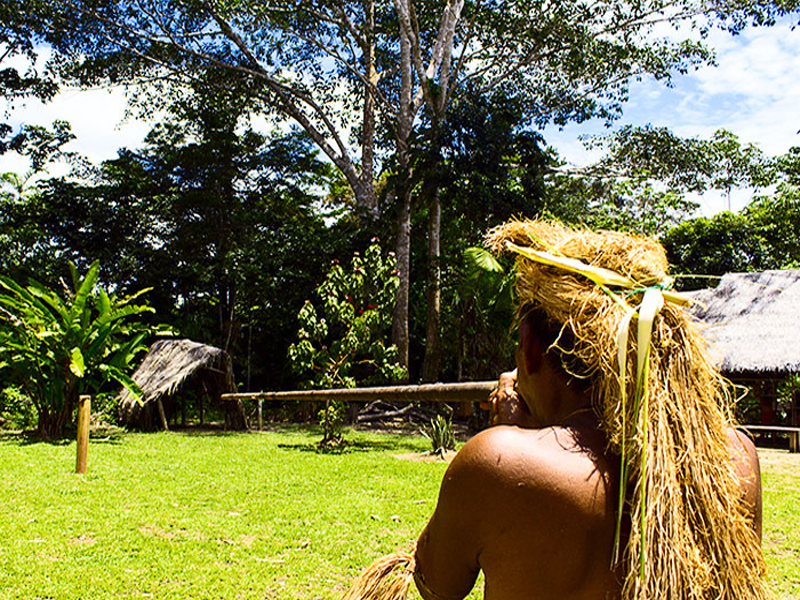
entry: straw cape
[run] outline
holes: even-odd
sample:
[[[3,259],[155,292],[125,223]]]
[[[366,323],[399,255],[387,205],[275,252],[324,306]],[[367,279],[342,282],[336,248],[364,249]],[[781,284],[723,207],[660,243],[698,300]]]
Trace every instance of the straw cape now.
[[[704,326],[704,335],[710,344],[720,370],[731,377],[785,376],[792,373],[800,373],[800,269],[744,273],[730,273],[725,275],[716,288],[698,291],[694,297],[696,303],[690,310]]]
[[[163,339],[155,342],[132,377],[143,391],[143,399],[141,403],[126,389],[120,393],[118,411],[120,422],[129,427],[145,430],[153,430],[162,426],[158,405],[163,408],[166,421],[176,410],[178,395],[189,390],[195,390],[199,396],[208,396],[213,404],[218,405],[222,394],[236,391],[230,357],[225,351],[215,347],[198,343],[187,339]],[[226,429],[247,429],[247,423],[241,402],[226,402],[224,407],[226,413]]]
[[[741,489],[727,443],[732,422],[729,390],[709,359],[706,344],[685,307],[689,299],[671,291],[664,248],[652,240],[619,233],[574,229],[552,222],[513,220],[491,231],[486,242],[495,252],[516,254],[517,292],[520,310],[535,306],[572,335],[564,335],[553,345],[566,371],[575,377],[589,379],[593,405],[608,442],[608,453],[620,457],[621,475],[614,554],[624,576],[621,593],[623,600],[751,600],[772,598],[763,578],[765,568],[759,542],[747,509],[740,501]],[[344,598],[349,600],[402,598],[397,572],[408,582],[414,561],[398,553],[375,564],[362,575]],[[630,534],[622,536],[623,515],[629,515]],[[381,578],[392,586],[381,587]]]

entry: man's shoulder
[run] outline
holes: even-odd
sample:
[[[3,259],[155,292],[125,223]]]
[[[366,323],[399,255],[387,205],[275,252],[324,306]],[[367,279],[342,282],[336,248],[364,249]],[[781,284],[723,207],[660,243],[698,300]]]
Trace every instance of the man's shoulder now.
[[[609,477],[607,461],[584,447],[575,431],[567,428],[555,427],[528,429],[511,426],[496,426],[476,435],[462,448],[449,467],[442,484],[437,511],[453,518],[458,523],[473,523],[475,537],[486,544],[497,538],[498,532],[508,535],[522,527],[529,531],[548,531],[557,526],[580,523],[590,528],[607,520],[609,513],[608,499],[612,497],[613,476]]]
[[[496,426],[479,433],[468,441],[455,457],[448,474],[458,483],[480,487],[490,485],[500,488],[509,487],[517,490],[520,486],[535,488],[540,485],[551,487],[556,480],[575,480],[577,476],[589,477],[598,472],[598,460],[605,460],[599,454],[596,442],[590,449],[581,440],[574,430],[561,427],[549,427],[538,429],[529,429],[513,426]]]

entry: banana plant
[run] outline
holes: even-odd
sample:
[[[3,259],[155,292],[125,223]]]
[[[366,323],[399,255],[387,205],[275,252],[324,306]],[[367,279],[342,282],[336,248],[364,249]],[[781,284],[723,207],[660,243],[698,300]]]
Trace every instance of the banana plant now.
[[[95,393],[110,380],[115,380],[140,398],[141,391],[129,375],[133,358],[147,347],[142,343],[151,330],[131,318],[154,310],[148,306],[134,303],[147,289],[122,299],[98,286],[99,262],[94,262],[83,278],[71,264],[72,289],[66,288],[63,296],[31,279],[25,287],[8,278],[0,275],[0,370],[29,396],[38,413],[38,433],[44,440],[63,436],[65,427],[72,422],[79,395]]]

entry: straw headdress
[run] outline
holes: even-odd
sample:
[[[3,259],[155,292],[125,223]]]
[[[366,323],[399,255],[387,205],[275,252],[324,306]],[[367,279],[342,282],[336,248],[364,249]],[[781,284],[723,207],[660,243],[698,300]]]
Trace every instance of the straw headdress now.
[[[688,301],[669,289],[668,265],[663,248],[652,240],[621,233],[569,228],[553,222],[513,220],[489,232],[486,243],[496,252],[515,252],[519,309],[537,308],[566,333],[553,344],[567,373],[588,380],[593,404],[608,441],[609,452],[621,458],[621,475],[617,531],[614,554],[624,573],[622,596],[625,600],[759,600],[772,597],[763,580],[764,564],[759,543],[730,456],[728,432],[731,425],[731,399],[724,381],[711,365],[701,335],[682,307]],[[414,565],[410,555],[395,555],[369,568],[344,598],[348,600],[402,598],[405,592],[396,575],[408,585]],[[620,533],[623,512],[630,514],[630,535],[622,541]]]
[[[730,457],[728,432],[732,422],[729,389],[709,361],[704,340],[682,306],[687,300],[669,290],[668,265],[663,247],[651,240],[617,232],[599,232],[569,228],[553,222],[513,220],[489,232],[487,243],[495,251],[516,253],[517,289],[520,307],[535,306],[570,333],[571,347],[556,346],[566,370],[574,376],[589,379],[593,405],[607,438],[609,451],[621,457],[620,508],[630,513],[630,535],[625,549],[615,547],[615,555],[624,562],[623,598],[627,600],[662,599],[758,599],[771,597],[763,580],[764,566],[760,545],[746,507],[741,503],[741,486]]]

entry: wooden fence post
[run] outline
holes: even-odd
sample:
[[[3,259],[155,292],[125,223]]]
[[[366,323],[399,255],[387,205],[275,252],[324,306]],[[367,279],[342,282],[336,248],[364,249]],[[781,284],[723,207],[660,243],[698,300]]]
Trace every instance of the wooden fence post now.
[[[259,397],[258,402],[258,429],[259,431],[263,431],[263,399]]]
[[[79,397],[78,417],[77,442],[76,473],[81,474],[85,474],[87,470],[87,462],[90,418],[91,410],[91,397],[87,395],[83,395]]]

